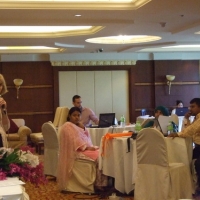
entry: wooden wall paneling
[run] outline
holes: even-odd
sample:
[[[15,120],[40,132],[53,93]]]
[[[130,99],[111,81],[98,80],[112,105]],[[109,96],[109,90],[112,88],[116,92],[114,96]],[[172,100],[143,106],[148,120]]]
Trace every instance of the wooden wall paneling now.
[[[8,108],[8,113],[11,118],[24,118],[27,124],[32,130],[37,132],[41,130],[41,126],[44,122],[48,121],[53,120],[54,113],[54,109],[53,105],[54,101],[53,96],[54,92],[53,83],[53,68],[49,62],[4,62],[6,63],[1,63],[2,67],[2,73],[6,80],[9,92],[3,97],[7,100]],[[16,90],[13,81],[14,78],[19,78],[23,79],[23,83],[20,88],[19,95],[19,99],[16,99]]]
[[[152,115],[153,113],[154,108],[155,104],[155,96],[154,89],[155,91],[154,80],[154,62],[152,61],[137,61],[134,72],[134,88],[135,102],[134,100],[135,108],[135,112],[134,123],[136,120],[137,116],[140,116],[141,114],[140,110],[143,108],[147,109],[149,115]]]
[[[164,83],[162,84],[158,84],[155,86],[156,106],[161,105],[165,105],[165,106],[170,108],[171,109],[175,106],[176,100],[182,100],[186,106],[187,106],[191,99],[199,96],[199,84],[191,84],[194,82],[199,82],[199,61],[195,60],[188,61],[178,60],[174,60],[170,61],[168,60],[166,61],[155,61],[155,82],[158,83]],[[168,93],[168,89],[166,77],[164,77],[168,74],[176,76],[174,81],[172,83],[170,95]]]

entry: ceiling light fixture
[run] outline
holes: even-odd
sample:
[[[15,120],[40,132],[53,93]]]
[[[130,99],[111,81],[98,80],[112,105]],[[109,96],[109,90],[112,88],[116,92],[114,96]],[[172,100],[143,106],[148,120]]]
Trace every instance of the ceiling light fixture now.
[[[99,26],[0,26],[0,38],[53,38],[70,36],[85,35],[95,34],[96,33],[104,28],[105,27]]]
[[[200,46],[200,45],[174,45],[176,46],[171,46],[161,47],[164,48],[199,48]]]
[[[63,48],[48,47],[44,46],[0,46],[0,53],[18,53],[16,54],[21,53],[60,53],[65,51],[65,49]]]
[[[88,9],[91,10],[103,10],[101,9],[108,10],[135,10],[145,5],[146,4],[152,0],[0,0],[0,8],[3,9],[17,9],[15,8],[22,9],[63,9],[82,10]]]
[[[162,38],[158,36],[141,35],[120,35],[118,36],[114,36],[102,37],[94,38],[90,38],[84,41],[91,43],[108,44],[123,44],[140,43],[149,42],[159,40]]]

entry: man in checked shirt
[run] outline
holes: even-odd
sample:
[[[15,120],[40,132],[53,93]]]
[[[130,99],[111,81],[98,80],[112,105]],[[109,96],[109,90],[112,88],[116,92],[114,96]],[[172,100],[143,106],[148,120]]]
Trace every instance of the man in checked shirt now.
[[[196,191],[196,194],[200,195],[200,98],[195,98],[190,101],[189,111],[185,116],[186,120],[185,121],[185,129],[184,129],[180,132],[176,133],[172,133],[167,136],[170,137],[192,137],[195,145],[195,147],[193,150],[193,159],[196,159],[195,163],[194,163],[197,174],[197,179],[198,187]],[[194,121],[190,124],[190,122],[189,117],[191,116],[195,116],[195,117]]]

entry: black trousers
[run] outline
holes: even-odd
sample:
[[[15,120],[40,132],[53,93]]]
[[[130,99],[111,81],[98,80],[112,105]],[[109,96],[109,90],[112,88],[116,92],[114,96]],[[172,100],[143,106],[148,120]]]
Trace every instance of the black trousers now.
[[[195,166],[195,167],[197,174],[197,178],[199,188],[200,186],[200,145],[196,145],[194,149],[193,150],[193,159],[197,159],[194,164]]]

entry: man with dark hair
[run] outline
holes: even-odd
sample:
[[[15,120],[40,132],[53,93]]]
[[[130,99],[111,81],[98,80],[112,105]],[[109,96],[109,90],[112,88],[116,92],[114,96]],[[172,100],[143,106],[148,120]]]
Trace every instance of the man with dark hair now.
[[[74,95],[72,99],[72,102],[74,106],[80,108],[82,113],[81,114],[81,121],[79,121],[87,127],[91,125],[91,120],[97,125],[99,122],[99,120],[95,114],[90,108],[82,107],[82,103],[81,96],[78,95]]]
[[[185,129],[178,133],[172,133],[168,136],[171,137],[192,137],[195,144],[195,148],[193,150],[193,159],[196,159],[195,163],[195,167],[197,174],[197,178],[198,186],[197,191],[200,195],[200,98],[195,98],[190,101],[189,111],[190,112],[186,113],[185,118],[187,119],[187,123]],[[195,117],[194,121],[190,124],[190,122],[189,117],[191,116],[195,116]]]

